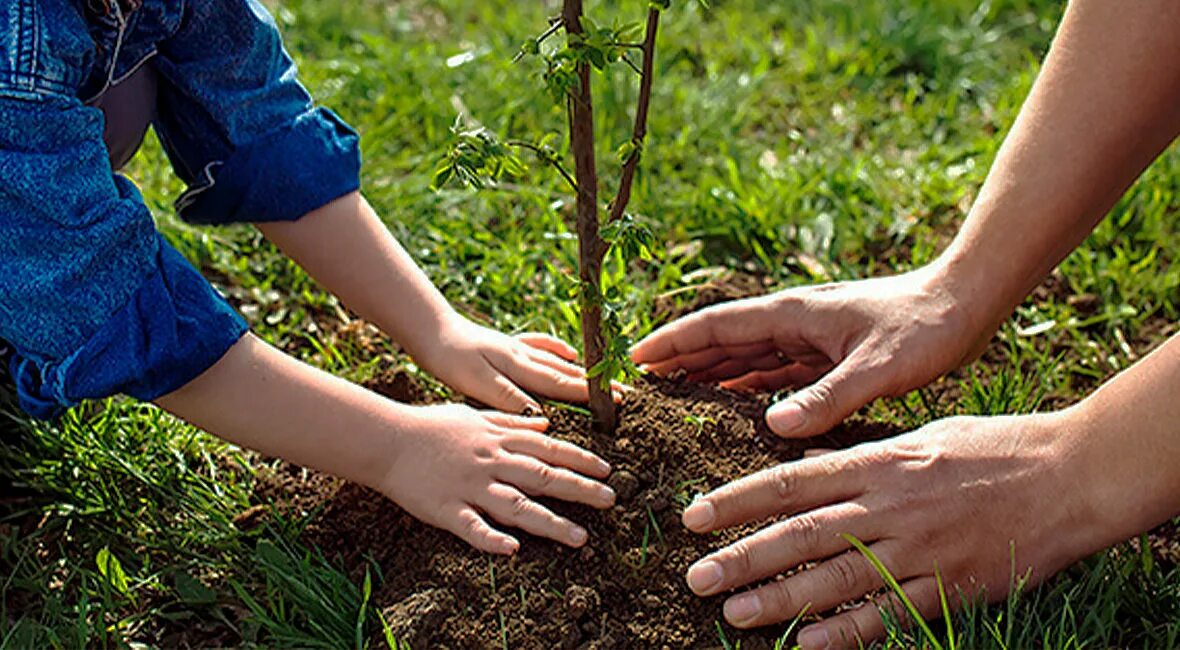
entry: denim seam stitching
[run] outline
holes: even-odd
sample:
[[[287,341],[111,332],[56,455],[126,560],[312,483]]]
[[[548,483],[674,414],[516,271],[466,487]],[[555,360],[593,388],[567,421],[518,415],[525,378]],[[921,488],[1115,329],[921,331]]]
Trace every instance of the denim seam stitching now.
[[[224,161],[216,160],[210,162],[205,165],[201,173],[206,178],[206,183],[198,187],[189,190],[183,193],[176,201],[176,208],[178,211],[189,207],[196,199],[201,194],[213,188],[216,183],[216,180],[212,173],[213,168],[224,164]]]
[[[18,54],[16,65],[19,70],[24,70],[26,65],[30,75],[35,75],[38,65],[40,45],[40,34],[37,11],[32,2],[21,3],[20,29],[28,28],[27,36]],[[35,90],[35,81],[30,78],[27,90]]]

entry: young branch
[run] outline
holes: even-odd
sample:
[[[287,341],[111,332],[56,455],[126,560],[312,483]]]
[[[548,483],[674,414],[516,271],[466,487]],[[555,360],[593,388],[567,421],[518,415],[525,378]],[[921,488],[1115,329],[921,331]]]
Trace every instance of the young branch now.
[[[576,195],[580,194],[579,185],[562,164],[551,153],[532,143],[520,140],[509,140],[504,144],[515,147],[526,149],[535,153],[540,159],[553,167],[567,182],[574,191]]]
[[[646,136],[654,69],[654,53],[660,14],[660,9],[649,8],[644,41],[642,45],[643,55],[641,79],[632,140],[637,146],[625,163],[621,174],[618,192],[610,207],[609,223],[622,217],[630,200],[634,177],[642,151],[642,145]]]

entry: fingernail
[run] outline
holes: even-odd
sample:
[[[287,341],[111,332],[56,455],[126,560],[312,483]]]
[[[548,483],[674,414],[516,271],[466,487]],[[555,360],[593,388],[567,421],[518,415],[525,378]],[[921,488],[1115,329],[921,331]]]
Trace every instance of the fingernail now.
[[[731,624],[738,625],[751,621],[762,614],[762,605],[759,597],[754,593],[745,593],[727,600],[723,607],[724,616]]]
[[[711,560],[706,560],[693,565],[689,568],[686,578],[690,587],[697,595],[711,595],[723,580],[723,572],[719,563]]]
[[[709,529],[715,521],[716,515],[714,506],[709,502],[705,500],[699,500],[693,502],[685,511],[682,517],[682,521],[685,526],[691,530],[696,531],[704,531]]]
[[[616,494],[613,489],[606,487],[602,487],[600,491],[601,500],[605,503],[612,506],[616,499]]]
[[[773,431],[779,434],[789,434],[801,428],[806,422],[805,412],[801,406],[793,402],[787,401],[775,405],[769,408],[766,415],[767,423]]]
[[[801,631],[797,638],[798,645],[805,650],[823,650],[829,647],[830,641],[829,633],[825,628],[818,626],[813,626],[805,629]]]
[[[505,554],[511,555],[516,553],[519,549],[519,542],[513,539],[510,539],[505,541],[502,545]]]
[[[586,530],[580,527],[575,527],[570,533],[570,540],[576,545],[580,546],[585,543],[588,537],[588,534]]]
[[[602,459],[597,461],[598,472],[605,475],[610,473],[612,469],[610,464]]]

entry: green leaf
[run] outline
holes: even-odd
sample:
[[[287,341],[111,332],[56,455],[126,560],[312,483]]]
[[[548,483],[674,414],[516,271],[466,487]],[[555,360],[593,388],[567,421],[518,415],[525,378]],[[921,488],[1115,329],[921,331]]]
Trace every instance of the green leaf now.
[[[854,536],[845,533],[841,536],[867,559],[888,587],[902,604],[913,624],[917,625],[923,634],[926,640],[934,650],[943,650],[943,646],[928,625],[924,618],[892,574],[872,551]]]
[[[130,596],[130,591],[126,574],[119,560],[111,553],[107,547],[103,547],[96,555],[96,562],[99,572],[106,580],[108,584],[119,593],[125,596]]]
[[[189,605],[209,605],[215,603],[217,599],[215,592],[197,579],[185,573],[177,573],[174,579],[174,588],[181,601]]]
[[[453,164],[445,163],[437,168],[433,176],[431,184],[431,189],[437,191],[442,188],[453,175],[455,170]]]

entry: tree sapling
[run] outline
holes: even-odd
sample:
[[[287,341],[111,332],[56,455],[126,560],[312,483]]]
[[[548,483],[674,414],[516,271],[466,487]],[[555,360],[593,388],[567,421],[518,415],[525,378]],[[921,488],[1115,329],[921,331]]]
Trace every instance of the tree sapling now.
[[[637,217],[627,212],[635,176],[644,149],[653,80],[655,47],[661,12],[669,8],[672,0],[648,0],[645,24],[600,26],[583,14],[583,0],[564,0],[561,14],[552,18],[547,30],[526,41],[516,58],[539,57],[545,65],[543,76],[549,94],[564,106],[568,123],[569,147],[574,163],[572,174],[563,164],[561,155],[551,147],[552,137],[533,142],[517,140],[502,141],[486,129],[455,127],[457,142],[436,170],[433,185],[437,188],[452,179],[479,189],[503,176],[517,176],[524,166],[514,152],[518,149],[530,150],[544,164],[555,168],[576,195],[576,230],[579,247],[578,299],[591,409],[597,427],[612,433],[617,425],[616,407],[611,395],[611,381],[632,369],[628,355],[628,342],[620,327],[616,302],[611,291],[603,291],[602,270],[607,253],[613,251],[626,259],[649,255],[653,236]],[[599,202],[591,70],[603,71],[618,63],[639,75],[639,89],[631,137],[616,150],[622,165],[615,197],[604,206]],[[548,49],[545,41],[562,30],[567,35],[564,46]],[[634,51],[642,58],[637,65],[630,55]]]

